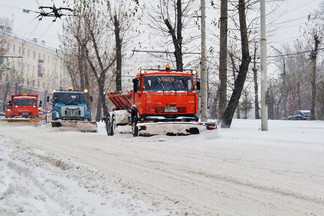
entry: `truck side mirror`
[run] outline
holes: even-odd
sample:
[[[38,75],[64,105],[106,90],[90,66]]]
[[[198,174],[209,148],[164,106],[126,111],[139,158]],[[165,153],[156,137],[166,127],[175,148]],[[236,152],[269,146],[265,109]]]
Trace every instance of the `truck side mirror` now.
[[[134,78],[136,79],[133,79],[133,90],[135,94],[138,90],[138,79]]]
[[[197,90],[200,90],[200,81],[198,81],[197,80],[196,85]]]
[[[40,99],[39,103],[39,107],[42,107],[42,101]]]
[[[10,99],[9,104],[10,107],[12,105],[12,101]]]
[[[47,102],[49,102],[49,96],[47,96]]]

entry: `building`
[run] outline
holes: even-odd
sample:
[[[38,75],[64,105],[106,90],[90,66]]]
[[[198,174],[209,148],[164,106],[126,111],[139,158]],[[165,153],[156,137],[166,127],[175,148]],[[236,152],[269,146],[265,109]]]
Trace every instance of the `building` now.
[[[38,42],[36,38],[32,40],[26,40],[13,35],[10,31],[10,29],[5,31],[1,27],[0,40],[0,112],[3,112],[5,103],[6,103],[12,94],[38,94],[44,109],[48,109],[49,105],[47,102],[47,97],[51,94],[53,89],[66,89],[70,84],[70,80],[66,68],[63,63],[59,58],[56,50],[47,46],[46,45],[45,41]]]

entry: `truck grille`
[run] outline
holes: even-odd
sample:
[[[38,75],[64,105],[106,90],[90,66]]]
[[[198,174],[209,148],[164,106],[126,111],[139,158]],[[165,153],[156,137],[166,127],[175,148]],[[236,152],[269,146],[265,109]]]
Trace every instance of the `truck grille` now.
[[[155,109],[155,113],[165,113],[165,107],[156,107]],[[177,113],[186,113],[187,112],[186,107],[177,107],[178,111]]]
[[[66,109],[65,111],[65,115],[68,116],[80,116],[81,114],[81,113],[80,109]]]
[[[72,117],[78,117],[83,116],[83,113],[81,109],[77,107],[78,108],[72,108],[66,107],[63,111],[63,116]]]

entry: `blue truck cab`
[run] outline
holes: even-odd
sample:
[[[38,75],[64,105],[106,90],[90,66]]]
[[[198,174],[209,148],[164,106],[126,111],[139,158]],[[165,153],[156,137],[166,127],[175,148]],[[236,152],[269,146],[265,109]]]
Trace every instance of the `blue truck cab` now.
[[[86,120],[91,121],[91,114],[87,109],[86,93],[79,91],[58,91],[53,93],[52,104],[52,120],[71,120],[84,121]]]

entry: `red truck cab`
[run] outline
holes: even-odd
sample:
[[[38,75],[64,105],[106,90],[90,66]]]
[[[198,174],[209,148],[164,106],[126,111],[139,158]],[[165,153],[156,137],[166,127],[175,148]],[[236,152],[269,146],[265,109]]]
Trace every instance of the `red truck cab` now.
[[[181,71],[171,71],[167,65],[166,70],[157,70],[153,71],[141,70],[133,81],[134,85],[132,115],[138,117],[137,122],[158,122],[181,121],[198,121],[198,117],[197,117],[199,105],[198,100],[197,86],[194,80],[195,71],[190,70],[189,72]]]
[[[15,117],[32,118],[37,118],[39,117],[38,108],[38,95],[12,95],[11,98],[11,117]]]

